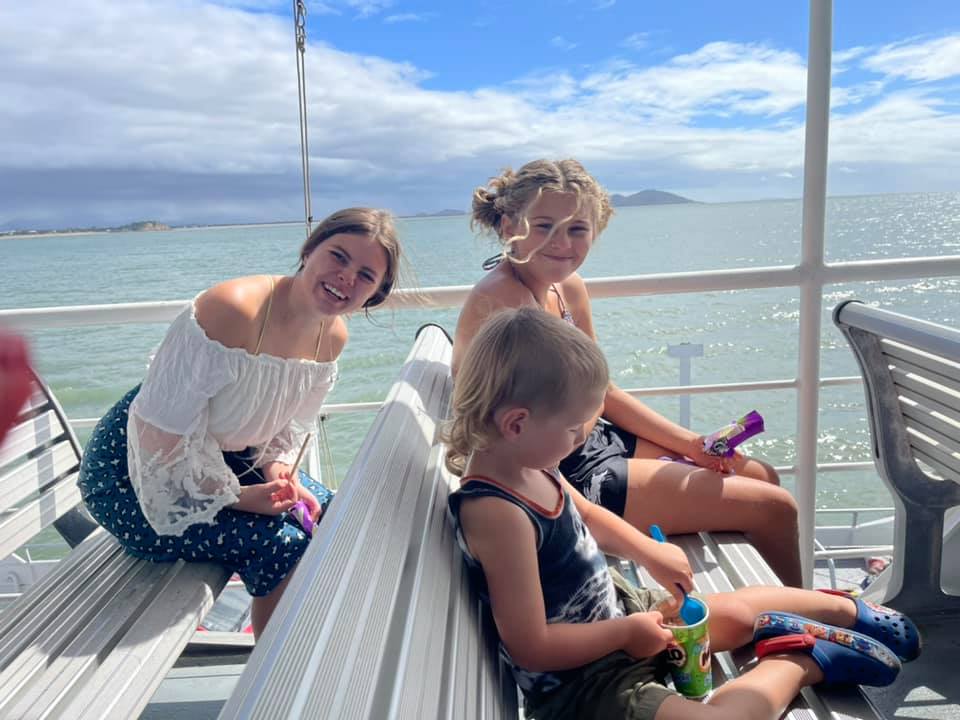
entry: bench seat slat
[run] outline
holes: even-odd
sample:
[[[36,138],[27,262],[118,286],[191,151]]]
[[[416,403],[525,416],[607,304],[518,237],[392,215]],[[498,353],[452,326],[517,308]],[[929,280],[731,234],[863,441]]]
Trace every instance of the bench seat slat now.
[[[952,444],[960,445],[960,422],[956,422],[935,412],[931,409],[903,396],[900,396],[900,410],[906,419],[919,427],[926,428],[948,438]]]
[[[957,469],[941,462],[940,459],[914,445],[911,445],[915,459],[931,467],[939,477],[935,480],[959,482]]]
[[[30,417],[21,421],[10,430],[0,447],[0,468],[19,460],[26,456],[29,452],[54,440],[62,437],[66,437],[66,433],[56,414],[51,408],[34,417]]]
[[[0,614],[0,671],[6,668],[23,648],[27,646],[55,616],[66,608],[87,583],[87,577],[117,554],[118,549],[104,530],[98,530],[84,543],[63,559],[56,570],[47,574]]]
[[[105,716],[121,718],[135,717],[149,701],[165,676],[165,669],[172,666],[195,633],[198,625],[228,581],[230,574],[225,568],[213,564],[177,561],[171,571],[160,576],[152,592],[153,599],[119,640],[107,659],[101,662],[86,684],[64,708],[63,716],[84,720],[97,720]]]
[[[936,459],[945,468],[949,468],[952,473],[949,477],[960,482],[960,449],[946,437],[929,428],[917,427],[912,423],[907,423],[906,425],[911,447],[917,452]]]
[[[947,404],[952,406],[956,401],[960,400],[960,382],[945,378],[939,375],[928,372],[923,369],[901,361],[895,361],[890,367],[890,371],[898,385],[901,378],[907,378],[913,383],[913,387],[923,387],[925,395],[942,399],[947,398]]]
[[[60,442],[21,464],[15,466],[0,478],[0,501],[5,509],[12,509],[23,500],[38,492],[42,491],[58,480],[63,480],[63,475],[79,470],[79,462],[74,449],[69,442]]]
[[[912,367],[920,375],[940,376],[938,382],[953,382],[956,388],[960,390],[960,363],[941,356],[927,352],[887,339],[881,339],[881,346],[885,355],[891,358],[892,364]]]
[[[39,497],[30,501],[13,513],[0,520],[0,557],[6,557],[81,502],[81,495],[75,481],[75,475],[70,475]]]
[[[940,402],[934,398],[926,397],[908,388],[902,387],[897,387],[896,390],[901,408],[904,404],[904,400],[911,404],[936,414],[932,416],[941,418],[949,424],[956,425],[960,424],[960,408],[953,408]]]
[[[910,391],[945,408],[956,407],[960,402],[960,394],[955,394],[952,390],[926,382],[893,366],[890,371],[894,384],[898,391],[905,389]]]
[[[41,387],[34,381],[32,391],[26,402],[20,411],[19,416],[20,420],[27,418],[45,411],[53,406]]]

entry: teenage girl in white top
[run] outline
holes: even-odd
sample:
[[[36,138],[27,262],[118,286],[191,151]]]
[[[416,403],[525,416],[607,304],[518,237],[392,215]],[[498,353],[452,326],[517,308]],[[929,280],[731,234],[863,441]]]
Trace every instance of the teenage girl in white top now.
[[[286,513],[297,499],[305,502],[316,520],[332,493],[303,473],[291,479],[291,466],[309,428],[337,377],[337,360],[348,338],[344,314],[382,304],[395,284],[401,252],[391,217],[384,211],[352,207],[329,216],[314,230],[301,249],[299,270],[292,276],[250,276],[227,281],[205,291],[173,322],[150,365],[146,377],[101,419],[86,448],[78,482],[88,510],[132,554],[158,561],[182,559],[219,562],[240,575],[253,598],[251,613],[254,633],[260,635],[310,539]]]

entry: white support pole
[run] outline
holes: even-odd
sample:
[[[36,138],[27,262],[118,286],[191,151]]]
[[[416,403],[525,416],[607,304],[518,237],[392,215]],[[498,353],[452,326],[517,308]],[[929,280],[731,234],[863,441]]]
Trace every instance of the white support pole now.
[[[674,345],[667,345],[667,355],[679,359],[679,386],[689,386],[691,382],[691,373],[692,357],[703,357],[703,344],[692,344],[688,342],[684,342]],[[682,394],[679,399],[679,417],[678,422],[681,426],[689,429],[691,425],[691,400],[689,394]]]
[[[824,238],[831,74],[832,28],[832,0],[811,0],[810,10],[806,111],[801,264],[801,297],[798,388],[798,424],[796,497],[799,507],[799,532],[803,582],[805,587],[812,587],[817,467],[817,425],[819,406],[820,340],[824,274]]]

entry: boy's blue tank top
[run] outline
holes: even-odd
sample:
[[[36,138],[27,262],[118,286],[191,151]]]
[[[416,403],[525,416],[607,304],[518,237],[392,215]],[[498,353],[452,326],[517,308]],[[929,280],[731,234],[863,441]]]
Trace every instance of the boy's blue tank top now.
[[[497,497],[516,505],[526,512],[535,527],[540,580],[548,623],[587,623],[622,616],[614,585],[604,557],[568,494],[553,474],[547,473],[560,492],[558,507],[550,511],[520,496],[490,478],[465,477],[461,488],[449,496],[448,507],[458,541],[471,577],[485,602],[490,602],[482,567],[470,553],[464,538],[460,521],[460,510],[464,499],[479,497]],[[564,682],[565,671],[541,672],[528,671],[514,663],[501,642],[500,653],[512,670],[518,686],[526,693],[538,694],[552,690]]]

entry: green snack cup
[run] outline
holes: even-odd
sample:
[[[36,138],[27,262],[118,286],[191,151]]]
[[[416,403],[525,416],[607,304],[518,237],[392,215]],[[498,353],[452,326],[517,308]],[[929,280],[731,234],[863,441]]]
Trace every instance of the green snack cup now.
[[[709,609],[700,599],[690,595],[690,601],[698,603],[702,606],[704,613],[703,619],[695,624],[685,625],[678,615],[668,618],[665,613],[664,621],[673,634],[675,640],[667,647],[666,652],[671,674],[676,690],[684,696],[695,699],[703,698],[712,691],[711,655],[708,629]]]

